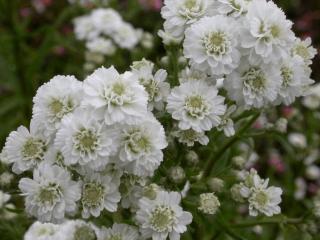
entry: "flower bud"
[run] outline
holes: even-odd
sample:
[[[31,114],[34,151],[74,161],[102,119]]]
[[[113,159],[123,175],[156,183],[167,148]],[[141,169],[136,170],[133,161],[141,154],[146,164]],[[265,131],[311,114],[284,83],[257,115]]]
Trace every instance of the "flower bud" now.
[[[198,209],[204,213],[213,215],[214,214],[216,213],[220,206],[220,204],[219,200],[215,195],[214,193],[204,193],[200,195],[200,202]]]
[[[223,190],[224,186],[224,181],[222,179],[216,178],[212,178],[207,181],[207,184],[211,191],[216,192],[221,192]]]
[[[280,120],[279,118],[275,124],[275,128],[278,132],[282,133],[286,133],[287,131],[288,120],[285,118],[280,118]]]
[[[185,172],[183,168],[179,166],[174,166],[176,167],[172,167],[169,171],[169,176],[172,182],[177,183],[181,183],[185,178]]]
[[[230,190],[231,194],[231,196],[233,199],[234,200],[237,202],[245,202],[245,200],[242,195],[241,192],[241,188],[243,187],[239,184],[235,184],[235,186],[234,184]]]
[[[242,169],[244,166],[246,162],[247,161],[243,158],[245,157],[240,156],[236,156],[232,158],[232,162],[234,166],[240,169]]]
[[[194,151],[188,151],[188,153],[186,155],[186,159],[188,164],[191,165],[195,165],[199,162],[199,158],[198,154]]]

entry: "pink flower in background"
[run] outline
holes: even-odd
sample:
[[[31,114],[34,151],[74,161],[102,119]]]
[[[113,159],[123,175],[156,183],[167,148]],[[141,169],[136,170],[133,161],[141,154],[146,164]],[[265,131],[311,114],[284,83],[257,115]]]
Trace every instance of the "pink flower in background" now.
[[[149,10],[160,11],[161,8],[163,3],[162,0],[139,0],[139,2],[144,8]]]
[[[280,155],[276,153],[271,153],[268,162],[269,165],[274,168],[274,170],[278,173],[283,173],[285,170],[285,165]]]
[[[312,195],[318,194],[317,193],[319,189],[318,185],[314,184],[315,183],[310,183],[308,186],[308,192]]]
[[[53,2],[53,0],[32,0],[32,4],[35,9],[38,13],[43,13],[49,5],[50,6]]]
[[[281,110],[283,117],[284,117],[288,119],[292,117],[294,113],[294,108],[290,106],[284,106],[284,108],[283,106]]]
[[[26,7],[22,8],[21,8],[19,12],[21,17],[25,18],[31,15],[31,11],[32,12],[30,8]]]
[[[65,55],[66,51],[66,49],[62,46],[55,46],[53,49],[53,53],[58,56],[62,56]]]

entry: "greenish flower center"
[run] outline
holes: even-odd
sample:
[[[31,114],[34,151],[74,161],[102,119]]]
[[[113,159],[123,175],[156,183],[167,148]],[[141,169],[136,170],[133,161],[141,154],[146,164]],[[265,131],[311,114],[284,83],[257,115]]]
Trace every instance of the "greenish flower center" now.
[[[53,183],[45,187],[42,187],[39,192],[38,195],[38,201],[43,204],[46,204],[53,205],[59,200],[61,196],[61,192],[59,187],[57,184]]]
[[[208,55],[211,56],[216,56],[225,55],[227,52],[229,48],[229,41],[226,34],[223,32],[219,32],[212,32],[205,37],[203,41],[204,42],[204,46]]]
[[[99,145],[99,136],[91,130],[87,129],[81,129],[75,136],[75,148],[79,151],[85,154],[87,154],[91,153],[95,151]]]
[[[307,47],[306,47],[301,44],[299,45],[297,45],[294,49],[294,50],[296,54],[304,59],[308,59],[310,57],[309,52]]]
[[[122,236],[119,234],[115,234],[117,235],[113,235],[109,237],[106,239],[104,240],[122,240]]]
[[[77,227],[74,233],[74,240],[96,240],[97,238],[97,237],[94,230],[89,226],[85,225],[84,225]]]
[[[141,79],[140,78],[140,83],[144,86],[146,91],[147,91],[148,95],[149,101],[152,101],[157,95],[159,91],[158,85],[157,82],[152,79],[147,80]]]
[[[254,199],[256,203],[258,203],[259,206],[263,206],[267,205],[268,201],[269,203],[269,198],[266,192],[262,190],[261,190],[257,192],[256,192],[254,196]]]
[[[158,232],[162,232],[170,230],[175,222],[176,218],[175,213],[169,206],[159,205],[152,211],[150,219],[150,223],[153,229]]]
[[[88,183],[84,184],[82,198],[82,204],[88,207],[97,207],[103,202],[104,198],[104,188],[101,184],[93,182],[92,183]]]
[[[115,83],[112,87],[113,92],[118,95],[120,96],[124,94],[125,93],[125,89],[126,89],[124,85],[121,83]]]
[[[65,102],[59,99],[52,99],[48,106],[51,113],[52,114],[57,118],[60,119],[65,115],[70,112],[74,109],[74,106],[71,100],[69,100]]]
[[[260,68],[256,67],[252,67],[242,75],[244,86],[248,89],[255,93],[262,93],[264,90],[266,86],[266,80],[265,76],[263,72]]]
[[[275,38],[279,38],[280,36],[281,31],[279,27],[280,26],[274,25],[273,24],[270,28],[270,32],[274,39]]]
[[[284,68],[281,68],[281,76],[283,81],[282,84],[283,87],[288,87],[289,85],[292,81],[293,76],[293,72],[290,68],[286,67],[282,67]]]
[[[149,151],[151,147],[151,143],[148,137],[143,134],[139,129],[135,129],[128,133],[125,139],[127,146],[130,150],[131,152],[136,154],[144,152],[145,153]]]
[[[43,159],[44,153],[46,150],[46,146],[45,144],[42,140],[33,138],[29,138],[25,143],[22,148],[22,154],[25,160],[37,160],[39,161]]]
[[[202,118],[206,115],[208,114],[209,108],[202,96],[198,95],[188,96],[185,102],[185,108],[189,116],[195,118]]]

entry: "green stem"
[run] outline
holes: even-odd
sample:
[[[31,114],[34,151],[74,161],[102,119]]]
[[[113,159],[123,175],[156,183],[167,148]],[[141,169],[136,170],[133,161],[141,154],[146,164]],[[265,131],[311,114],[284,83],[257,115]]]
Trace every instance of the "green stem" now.
[[[252,125],[260,115],[260,112],[257,112],[253,114],[251,118],[239,131],[222,146],[217,152],[210,155],[209,158],[209,159],[205,168],[204,177],[208,177],[209,176],[216,161],[218,161],[225,152],[236,142],[240,139],[241,139],[242,134],[249,128],[252,126]]]
[[[170,80],[171,86],[175,86],[179,85],[179,59],[178,48],[175,46],[170,46],[169,49],[168,53],[169,59],[169,65],[171,73],[170,72],[171,78]]]

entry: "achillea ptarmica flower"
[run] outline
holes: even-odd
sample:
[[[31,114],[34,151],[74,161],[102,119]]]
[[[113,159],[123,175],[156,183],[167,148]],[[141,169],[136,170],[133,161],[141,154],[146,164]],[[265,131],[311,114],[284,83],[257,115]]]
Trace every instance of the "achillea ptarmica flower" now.
[[[71,213],[76,210],[76,203],[80,198],[81,194],[80,189],[80,184],[71,180],[70,172],[58,166],[43,162],[33,171],[33,179],[27,178],[22,178],[19,183],[19,187],[25,197],[25,201],[26,211],[31,215],[37,217],[38,220],[43,222],[47,221],[56,222],[60,221],[64,218],[66,213]]]
[[[225,136],[230,137],[234,135],[235,134],[234,123],[231,117],[230,117],[232,113],[236,110],[236,106],[234,105],[233,105],[229,107],[226,112],[223,116],[220,125],[216,128],[220,131],[223,131],[225,135]]]
[[[141,37],[138,30],[134,29],[132,25],[128,23],[124,23],[124,21],[115,31],[111,36],[116,43],[118,45],[122,48],[129,49],[133,49],[138,43]]]
[[[296,38],[293,46],[291,50],[293,56],[295,56],[299,57],[308,65],[312,64],[312,60],[315,56],[317,54],[317,50],[310,44],[312,44],[311,37],[310,39],[309,37],[304,40],[302,40],[298,38]]]
[[[201,144],[202,145],[207,145],[209,141],[209,139],[205,134],[205,132],[198,132],[192,129],[183,130],[179,129],[177,129],[172,132],[172,136],[176,137],[179,142],[188,146],[188,147],[192,147],[197,142]]]
[[[260,213],[264,214],[269,217],[274,215],[277,214],[281,213],[281,209],[278,205],[281,203],[281,199],[282,189],[277,187],[268,187],[264,184],[265,185],[255,186],[254,188],[251,195],[248,200],[249,202],[249,214],[252,216],[256,216]]]
[[[57,225],[50,223],[42,223],[37,221],[32,224],[27,231],[24,236],[24,240],[57,240],[57,234],[59,230],[59,225]]]
[[[60,224],[60,229],[57,235],[57,240],[97,240],[99,236],[100,231],[99,230],[96,226],[91,223],[88,223],[84,221],[80,220],[71,220],[67,221],[61,225]]]
[[[180,84],[184,83],[188,81],[194,81],[203,80],[208,82],[209,84],[211,79],[209,79],[207,74],[197,70],[193,68],[185,67],[179,74],[179,80]]]
[[[166,82],[167,74],[166,70],[160,69],[153,75],[153,65],[151,68],[150,64],[143,65],[143,60],[140,64],[136,62],[135,65],[131,67],[133,72],[137,77],[140,84],[144,86],[145,89],[148,94],[148,109],[152,111],[154,107],[158,110],[162,110],[164,107],[164,102],[169,94],[170,90],[170,85]]]
[[[214,9],[215,8],[214,12],[217,14],[227,15],[229,16],[238,17],[243,15],[247,13],[247,9],[249,4],[251,1],[252,0],[215,0],[213,4]]]
[[[80,104],[83,95],[82,82],[78,81],[75,77],[71,76],[56,76],[46,83],[39,88],[36,95],[33,100],[34,104],[33,109],[33,119],[34,123],[38,128],[42,129],[46,137],[53,137],[60,125],[62,118],[66,115],[73,112]]]
[[[138,230],[134,227],[126,224],[120,224],[114,223],[116,224],[113,224],[112,228],[104,228],[104,226],[100,232],[100,238],[98,239],[105,240],[138,240],[139,236]]]
[[[220,206],[220,202],[219,200],[214,193],[202,193],[204,194],[200,194],[200,198],[198,210],[202,211],[203,213],[210,214],[212,215],[216,213]]]
[[[64,159],[64,164],[71,165],[78,163],[81,165],[85,165],[89,164],[89,167],[94,168],[104,167],[109,161],[109,156],[115,152],[116,148],[105,125],[97,120],[92,112],[84,109],[80,109],[71,115],[65,117],[62,122],[61,127],[57,133],[55,141],[55,146],[61,153]]]
[[[118,12],[113,9],[109,8],[98,8],[94,10],[93,10],[89,16],[95,29],[101,33],[102,33],[108,36],[113,34],[117,29],[123,23],[122,18],[119,14]]]
[[[240,57],[239,44],[238,40],[239,36],[239,27],[237,22],[231,18],[225,16],[219,15],[217,16],[209,17],[205,17],[189,27],[186,31],[185,35],[185,39],[183,44],[184,54],[186,58],[190,59],[191,66],[194,68],[212,75],[219,75],[228,74],[239,65]]]
[[[151,238],[154,240],[166,240],[168,236],[170,240],[175,240],[180,238],[180,234],[186,231],[187,229],[186,225],[190,224],[192,221],[192,215],[188,212],[184,211],[180,206],[181,196],[178,192],[172,192],[158,191],[156,199],[152,200],[145,198],[140,199],[139,204],[139,209],[136,214],[136,218],[140,225],[140,231],[143,237],[147,238]]]
[[[86,45],[87,49],[91,52],[99,54],[104,54],[102,55],[110,56],[114,54],[116,50],[116,47],[110,39],[107,39],[102,37],[98,37],[94,39],[87,42]]]
[[[253,0],[248,7],[248,12],[246,15],[246,22],[244,23],[247,27],[242,32],[242,47],[249,49],[249,58],[251,62],[257,62],[261,61],[267,63],[273,63],[281,61],[288,56],[289,48],[293,43],[295,39],[294,34],[291,29],[293,23],[287,19],[283,11],[276,6],[276,4],[271,1],[267,1]]]
[[[167,111],[172,114],[172,118],[179,121],[178,125],[180,129],[185,130],[192,129],[198,132],[207,131],[220,124],[221,120],[221,116],[225,113],[226,107],[224,104],[224,97],[218,96],[218,90],[213,86],[209,86],[206,82],[202,81],[190,81],[172,89],[171,93],[168,98]]]
[[[85,15],[85,16],[78,17],[74,19],[74,31],[77,39],[82,40],[89,40],[94,39],[99,36],[100,32],[95,26],[90,15],[89,16]]]
[[[3,153],[8,162],[9,163],[13,163],[12,170],[14,173],[19,174],[27,170],[31,170],[41,162],[43,161],[47,150],[48,140],[41,134],[36,130],[36,126],[32,123],[30,125],[30,131],[26,128],[24,126],[20,126],[17,130],[10,133],[6,140],[5,146],[3,150]]]
[[[230,74],[226,76],[226,80],[224,82],[224,87],[226,88],[229,97],[237,102],[238,106],[243,106],[246,108],[261,108],[273,103],[278,96],[279,89],[281,88],[282,80],[279,69],[275,65],[257,64],[250,64],[246,59],[242,59],[240,66]]]
[[[113,138],[120,145],[118,156],[119,159],[115,162],[121,169],[123,169],[129,173],[140,176],[152,176],[154,171],[160,164],[163,160],[163,155],[162,151],[167,145],[164,129],[160,123],[155,118],[151,118],[133,125],[120,125],[115,127],[114,137]]]
[[[95,109],[102,117],[107,125],[110,125],[116,123],[131,123],[138,119],[140,119],[146,115],[147,111],[147,106],[148,96],[143,86],[141,86],[136,78],[132,73],[128,72],[120,75],[114,67],[107,68],[101,67],[85,79],[84,84],[84,91],[86,95],[83,100],[83,104],[88,107]]]
[[[165,21],[164,26],[165,30],[172,34],[175,38],[183,37],[184,32],[186,27],[190,25],[198,20],[204,16],[209,15],[212,10],[211,7],[212,4],[210,0],[164,0],[164,6],[161,10],[161,14]]]
[[[295,101],[296,97],[304,96],[306,91],[305,91],[307,87],[315,82],[309,78],[309,74],[307,74],[306,69],[305,62],[300,59],[296,57],[288,57],[280,66],[280,70],[281,74],[282,82],[278,98],[275,102],[282,102],[286,105],[290,105]],[[311,74],[311,69],[310,72]]]
[[[118,181],[116,181],[110,176],[92,172],[86,176],[84,181],[82,184],[82,194],[81,198],[82,208],[82,218],[88,218],[91,216],[98,217],[104,209],[108,210],[110,212],[115,212],[117,209],[117,204],[121,198],[118,188],[119,186]]]

